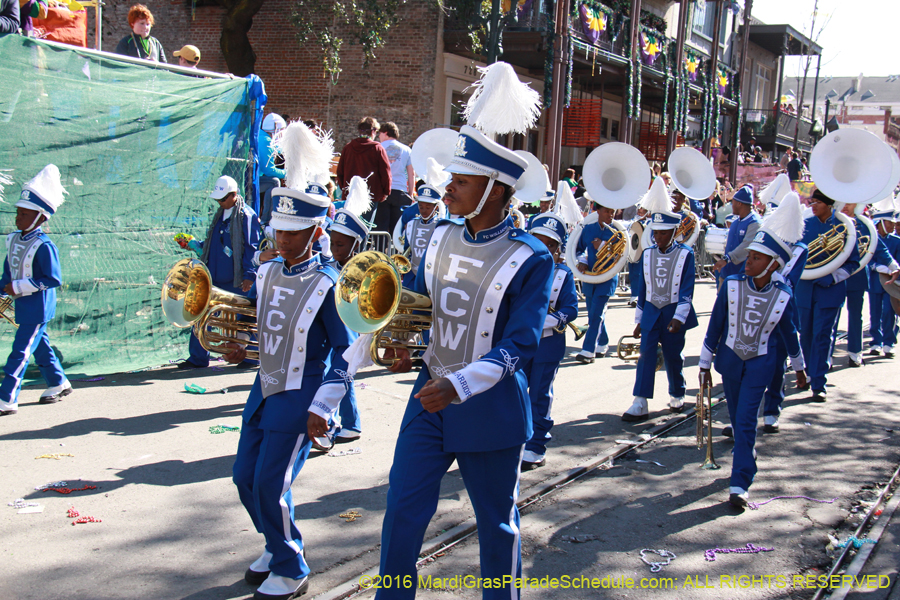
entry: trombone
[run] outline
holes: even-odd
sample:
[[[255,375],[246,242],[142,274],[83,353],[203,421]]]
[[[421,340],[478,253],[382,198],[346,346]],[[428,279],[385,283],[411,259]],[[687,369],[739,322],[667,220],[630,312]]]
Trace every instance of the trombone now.
[[[696,399],[696,440],[698,449],[703,448],[705,436],[706,456],[704,461],[700,468],[708,470],[715,470],[721,468],[714,460],[712,445],[713,444],[712,423],[712,409],[711,384],[704,384],[698,392]]]

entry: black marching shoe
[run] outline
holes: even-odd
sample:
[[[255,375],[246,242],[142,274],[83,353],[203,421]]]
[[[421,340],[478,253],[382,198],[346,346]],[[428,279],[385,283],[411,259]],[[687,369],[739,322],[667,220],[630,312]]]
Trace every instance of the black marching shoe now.
[[[721,435],[728,438],[733,439],[734,435],[733,434],[733,429],[731,425],[723,427],[723,428],[721,432]]]
[[[206,368],[206,366],[201,366],[193,363],[188,360],[186,360],[176,364],[177,369],[182,370],[186,370]]]
[[[826,402],[826,390],[813,390],[813,393],[811,399],[812,402],[822,403]]]
[[[250,568],[248,568],[245,573],[244,578],[245,582],[250,585],[256,587],[260,586],[268,577],[271,571],[263,571],[261,572],[255,571]]]
[[[290,580],[284,577],[279,577],[271,574],[255,592],[253,596],[253,600],[291,600],[300,597],[308,592],[309,582],[309,577],[304,577],[297,588],[293,591],[284,588]]]
[[[736,508],[740,509],[744,509],[748,507],[748,501],[746,493],[742,494],[736,493],[730,493],[729,499],[729,503]]]

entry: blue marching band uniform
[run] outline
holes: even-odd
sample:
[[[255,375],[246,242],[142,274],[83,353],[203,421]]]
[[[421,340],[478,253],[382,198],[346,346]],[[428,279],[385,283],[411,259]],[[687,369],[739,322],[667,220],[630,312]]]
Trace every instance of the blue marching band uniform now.
[[[582,282],[581,288],[585,298],[588,315],[588,328],[585,334],[582,349],[575,357],[580,363],[589,364],[594,362],[595,357],[602,357],[608,349],[609,340],[605,322],[609,299],[615,292],[618,286],[618,274],[606,281],[599,283]],[[599,222],[597,210],[604,208],[594,200],[595,211],[585,219],[583,229],[576,248],[579,263],[587,265],[589,271],[597,251],[613,237],[615,230],[607,224]],[[593,242],[599,240],[599,246],[595,248]]]
[[[312,413],[328,420],[334,417],[340,402],[352,384],[343,354],[351,342],[351,334],[337,314],[334,295],[338,272],[313,253],[312,258],[289,266],[280,259],[265,262],[260,268],[250,297],[256,297],[260,366],[243,412],[243,422],[232,476],[241,500],[255,527],[265,538],[265,550],[244,575],[248,583],[260,585],[254,598],[286,598],[305,591],[310,571],[304,555],[302,536],[295,525],[291,486],[308,457],[312,442],[307,432],[307,416]],[[312,184],[302,192],[280,187],[273,190],[272,227],[277,231],[300,231],[322,225],[330,202],[322,187]]]
[[[54,403],[72,392],[72,388],[50,343],[46,330],[48,323],[56,315],[56,288],[61,285],[61,272],[58,249],[39,226],[54,215],[64,200],[58,167],[50,164],[25,185],[17,202],[17,225],[21,229],[8,235],[6,242],[7,254],[0,283],[0,290],[14,298],[16,329],[11,352],[5,365],[3,382],[0,386],[0,415],[16,414],[18,410],[18,398],[27,365],[32,354],[48,388],[41,394],[40,403]],[[20,223],[20,215],[28,218]]]
[[[640,355],[636,369],[633,404],[622,417],[626,422],[639,422],[649,418],[648,398],[653,398],[657,348],[661,344],[669,385],[669,407],[672,412],[681,412],[686,388],[683,372],[685,336],[687,331],[699,325],[692,303],[695,274],[694,251],[682,244],[673,241],[662,251],[656,244],[644,250],[633,272],[632,293],[638,299],[634,322],[640,326]],[[676,230],[682,217],[674,212],[659,211],[653,214],[648,226],[653,230]],[[669,331],[669,325],[673,320],[682,323],[677,332]]]
[[[758,214],[752,210],[754,191],[752,185],[744,185],[734,195],[732,201],[733,205],[742,204],[749,209],[749,213],[742,218],[735,218],[729,227],[726,239],[725,254],[723,258],[725,264],[717,274],[717,281],[720,285],[728,276],[743,273],[744,263],[747,256],[747,249],[754,238],[761,225],[761,220]]]
[[[871,340],[869,354],[877,356],[883,352],[887,356],[893,356],[893,349],[897,341],[897,317],[890,303],[890,297],[882,286],[879,273],[892,274],[897,268],[897,263],[900,259],[900,237],[893,233],[889,233],[885,227],[890,227],[889,223],[895,215],[889,210],[872,213],[872,219],[878,229],[878,240],[875,254],[867,267]],[[872,267],[871,262],[876,262],[876,266]]]
[[[847,295],[847,278],[859,267],[859,257],[858,246],[854,244],[848,257],[844,263],[831,273],[814,280],[802,279],[798,282],[795,291],[796,299],[799,310],[800,336],[814,401],[824,402],[826,398],[826,374],[830,366],[832,335],[838,317],[838,313]],[[829,232],[834,227],[843,225],[831,207],[830,214],[824,221],[813,215],[806,218],[803,242],[807,246],[820,235]],[[817,190],[812,199],[833,206],[833,201]]]
[[[550,295],[550,311],[545,317],[538,350],[533,359],[527,362],[523,368],[528,384],[528,390],[531,406],[533,433],[526,445],[522,460],[524,469],[544,465],[547,444],[551,438],[550,431],[553,425],[551,413],[554,398],[553,384],[566,351],[566,325],[576,319],[578,312],[578,302],[573,273],[565,264],[555,263]],[[555,241],[562,246],[566,239],[565,224],[556,214],[542,213],[531,218],[528,232],[533,235],[542,235]]]

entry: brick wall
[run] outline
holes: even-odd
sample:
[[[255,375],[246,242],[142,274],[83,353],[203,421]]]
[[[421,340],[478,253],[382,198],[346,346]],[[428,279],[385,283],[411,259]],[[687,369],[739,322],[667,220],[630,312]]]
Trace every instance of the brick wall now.
[[[394,121],[400,129],[400,140],[408,144],[424,131],[434,126],[433,103],[438,47],[442,25],[441,14],[429,1],[413,0],[402,7],[401,20],[388,34],[387,45],[376,52],[376,58],[367,69],[362,69],[363,59],[361,47],[350,44],[346,38],[341,58],[343,71],[336,85],[323,76],[322,60],[314,47],[300,46],[295,29],[289,21],[293,3],[289,0],[268,0],[254,18],[249,38],[257,57],[255,73],[264,80],[269,100],[267,110],[289,115],[293,119],[313,119],[334,131],[336,149],[340,148],[356,135],[356,124],[363,116],[373,116],[380,121]],[[181,0],[148,0],[144,2],[154,15],[155,23],[152,35],[160,40],[170,62],[177,62],[171,53],[186,44],[193,44],[201,50],[201,68],[226,73],[227,68],[219,46],[223,8],[198,6],[193,21],[189,4]],[[131,2],[107,3],[103,15],[103,50],[112,51],[121,38],[131,33],[126,19]]]

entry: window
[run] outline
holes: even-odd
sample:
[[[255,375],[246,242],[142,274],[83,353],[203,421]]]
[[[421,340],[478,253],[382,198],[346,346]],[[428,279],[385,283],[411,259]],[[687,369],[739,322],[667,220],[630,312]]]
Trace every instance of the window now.
[[[612,120],[611,123],[609,135],[609,139],[619,141],[619,121],[615,120]]]
[[[714,38],[714,24],[716,7],[716,3],[711,2],[695,3],[692,21],[692,27],[693,31],[710,40]],[[727,16],[731,12],[723,8],[721,11],[720,36],[720,45],[724,45],[726,38],[726,32]]]
[[[753,102],[752,108],[761,109],[771,108],[767,105],[771,102],[771,69],[757,62],[754,69],[753,88],[751,94]]]
[[[451,99],[451,116],[450,125],[453,127],[460,127],[466,123],[462,115],[470,94],[464,94],[460,92],[453,91]]]
[[[606,117],[602,117],[601,120],[600,132],[602,137],[609,139],[609,119]]]

